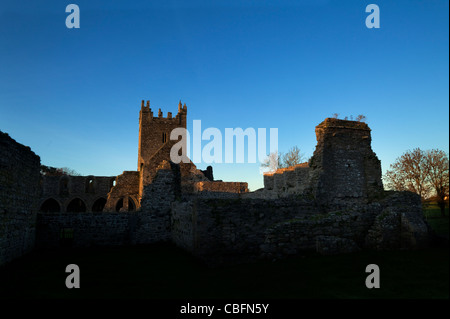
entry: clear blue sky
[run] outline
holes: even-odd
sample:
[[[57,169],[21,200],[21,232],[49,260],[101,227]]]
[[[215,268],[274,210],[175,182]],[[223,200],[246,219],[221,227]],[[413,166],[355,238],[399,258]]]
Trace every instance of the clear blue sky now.
[[[314,127],[335,112],[343,116],[365,114],[372,131],[372,147],[382,162],[383,172],[406,150],[418,147],[423,149],[438,148],[449,152],[449,1],[316,1],[239,1],[231,0],[209,1],[42,1],[2,0],[0,7],[0,129],[21,143],[30,146],[46,165],[71,168],[84,175],[119,175],[123,170],[137,170],[138,116],[141,99],[150,100],[153,109],[176,113],[179,99],[188,105],[188,130],[194,119],[201,119],[203,128],[216,127],[224,133],[225,127],[277,127],[279,131],[279,150],[284,151],[297,144],[308,158],[313,153],[316,143]],[[214,164],[215,178],[230,181],[247,181],[252,190],[263,186],[258,164]],[[67,29],[65,6],[71,3],[79,4],[81,12],[81,29]],[[381,29],[367,29],[365,6],[373,2],[380,7]],[[197,164],[203,170],[207,164]]]

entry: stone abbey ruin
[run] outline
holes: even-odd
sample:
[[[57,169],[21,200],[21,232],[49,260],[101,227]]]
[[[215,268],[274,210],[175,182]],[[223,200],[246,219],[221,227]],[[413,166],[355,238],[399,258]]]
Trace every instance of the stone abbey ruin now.
[[[249,261],[264,258],[278,258],[306,251],[315,251],[322,254],[335,254],[367,249],[381,250],[394,249],[410,249],[427,247],[434,235],[424,219],[420,197],[414,193],[385,191],[381,179],[381,163],[371,148],[371,131],[366,123],[328,118],[316,126],[317,145],[310,162],[264,174],[264,188],[252,192],[248,191],[247,183],[214,181],[211,166],[202,172],[192,162],[176,164],[170,161],[170,150],[176,142],[169,139],[171,130],[178,127],[186,128],[187,107],[180,102],[176,116],[169,112],[165,118],[160,110],[155,116],[149,105],[142,102],[139,119],[138,167],[136,171],[125,171],[117,177],[89,176],[43,176],[40,172],[40,158],[27,147],[16,142],[5,133],[0,132],[0,265],[35,249],[46,249],[69,245],[76,247],[149,244],[159,242],[172,242],[212,265]]]

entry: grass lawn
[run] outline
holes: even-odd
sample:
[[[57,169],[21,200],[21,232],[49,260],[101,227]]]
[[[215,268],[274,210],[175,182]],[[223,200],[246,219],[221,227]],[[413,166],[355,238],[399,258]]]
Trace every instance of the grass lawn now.
[[[415,251],[391,251],[384,252],[366,251],[335,256],[320,256],[313,254],[275,261],[263,261],[250,264],[211,269],[205,266],[186,252],[170,244],[157,245],[110,248],[74,249],[31,253],[8,264],[0,269],[0,300],[10,298],[16,299],[27,298],[65,298],[70,299],[93,298],[210,299],[220,298],[225,299],[284,299],[313,298],[340,299],[405,298],[410,299],[449,298],[449,248],[433,248]],[[425,213],[430,224],[440,234],[448,234],[448,217],[442,219],[436,207],[429,207]],[[66,289],[65,284],[66,275],[65,267],[69,264],[77,264],[80,268],[81,289]],[[380,268],[380,289],[366,289],[365,282],[367,275],[364,270],[368,264],[377,264]]]
[[[424,206],[424,214],[427,221],[430,225],[436,232],[438,234],[445,237],[449,238],[449,209],[447,206],[445,209],[445,217],[441,217],[441,212],[439,208],[436,203],[432,203]]]

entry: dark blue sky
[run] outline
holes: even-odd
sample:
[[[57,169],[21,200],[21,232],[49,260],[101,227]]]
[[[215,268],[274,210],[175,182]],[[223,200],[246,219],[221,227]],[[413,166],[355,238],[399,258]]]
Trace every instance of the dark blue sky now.
[[[449,105],[449,14],[448,1],[229,1],[85,1],[17,1],[2,1],[0,8],[0,130],[8,133],[19,142],[29,146],[40,156],[43,164],[74,169],[84,175],[118,175],[124,170],[137,170],[138,116],[141,99],[150,100],[153,109],[176,113],[179,99],[188,105],[188,129],[192,129],[192,120],[202,120],[202,128],[217,127],[223,132],[226,127],[279,128],[279,151],[286,151],[296,144],[309,158],[316,145],[314,127],[337,112],[341,117],[364,114],[372,131],[372,147],[382,162],[383,172],[405,151],[416,147],[449,150]],[[216,179],[247,181],[252,190],[263,186],[258,164],[214,164]],[[367,29],[365,6],[371,3],[378,4],[381,12],[381,29]],[[81,29],[67,29],[65,6],[71,3],[79,5],[81,12]],[[198,167],[204,169],[207,165],[199,163]]]

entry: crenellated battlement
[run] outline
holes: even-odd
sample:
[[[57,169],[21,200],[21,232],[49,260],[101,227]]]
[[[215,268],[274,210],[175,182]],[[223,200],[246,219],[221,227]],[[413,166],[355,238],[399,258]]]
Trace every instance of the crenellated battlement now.
[[[150,106],[150,102],[148,99],[145,106],[145,100],[142,100],[141,105],[140,118],[140,122],[145,122],[142,124],[146,124],[146,122],[152,122],[154,121],[159,122],[170,123],[171,120],[174,123],[180,124],[183,118],[185,119],[187,114],[187,107],[185,103],[183,106],[180,100],[178,107],[178,112],[174,118],[172,112],[168,112],[166,117],[164,117],[163,113],[159,107],[156,117]]]

